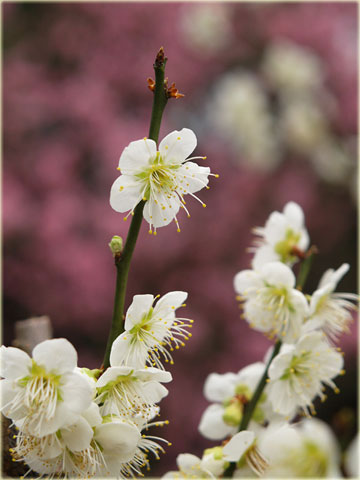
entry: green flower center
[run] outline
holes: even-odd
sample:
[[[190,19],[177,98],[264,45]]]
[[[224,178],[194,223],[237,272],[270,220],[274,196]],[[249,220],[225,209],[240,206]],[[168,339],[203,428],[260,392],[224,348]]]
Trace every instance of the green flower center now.
[[[136,175],[136,177],[147,185],[143,196],[145,200],[149,199],[152,190],[156,189],[157,193],[161,190],[168,190],[172,191],[176,189],[177,183],[174,173],[180,166],[179,164],[171,164],[165,163],[159,152],[158,151],[155,157],[149,161],[153,162],[141,172]]]
[[[295,246],[296,247],[301,237],[301,233],[295,233],[290,227],[286,231],[284,240],[281,241],[276,244],[274,250],[280,257],[281,262],[287,263],[291,263],[296,261],[297,257],[292,253]]]
[[[288,380],[292,376],[301,376],[310,373],[310,368],[308,362],[310,358],[311,352],[307,351],[302,353],[299,356],[295,355],[292,358],[289,367],[286,368],[283,375],[280,378],[280,380]]]

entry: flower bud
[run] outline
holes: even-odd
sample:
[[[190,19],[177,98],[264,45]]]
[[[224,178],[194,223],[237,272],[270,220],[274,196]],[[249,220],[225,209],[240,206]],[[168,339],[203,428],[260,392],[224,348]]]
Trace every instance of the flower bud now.
[[[123,246],[123,242],[122,237],[116,235],[114,236],[113,236],[109,244],[108,244],[112,253],[113,253],[114,258],[116,256],[119,256],[122,252]]]

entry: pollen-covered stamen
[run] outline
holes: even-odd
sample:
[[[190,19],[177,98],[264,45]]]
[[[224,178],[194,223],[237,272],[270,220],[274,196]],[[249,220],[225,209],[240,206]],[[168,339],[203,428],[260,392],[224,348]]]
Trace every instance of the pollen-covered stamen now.
[[[263,476],[265,472],[269,465],[269,463],[264,457],[256,446],[257,445],[253,445],[253,446],[249,448],[245,454],[246,462],[256,475],[261,476]]]

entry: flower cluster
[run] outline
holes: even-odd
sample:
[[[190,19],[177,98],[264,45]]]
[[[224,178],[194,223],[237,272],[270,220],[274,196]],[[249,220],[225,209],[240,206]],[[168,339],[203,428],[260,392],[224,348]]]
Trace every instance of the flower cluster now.
[[[189,335],[186,328],[191,327],[191,320],[176,318],[174,311],[182,305],[187,296],[186,292],[170,292],[162,297],[153,308],[154,298],[150,295],[136,295],[128,310],[125,323],[125,332],[116,339],[112,347],[109,368],[104,371],[77,368],[77,352],[65,338],[46,340],[35,347],[30,358],[25,352],[13,347],[1,347],[2,413],[11,420],[17,429],[16,444],[11,450],[14,460],[24,461],[32,470],[42,475],[74,477],[117,477],[142,476],[141,467],[149,465],[148,452],[152,452],[158,459],[163,449],[159,442],[170,443],[163,439],[142,433],[152,426],[162,426],[168,422],[154,419],[159,415],[158,402],[167,395],[168,391],[163,384],[172,380],[171,374],[162,368],[161,355],[168,361],[173,359],[165,347],[178,348]]]
[[[336,477],[340,475],[340,459],[339,448],[328,425],[310,416],[315,414],[314,401],[318,396],[322,401],[326,399],[324,392],[327,386],[339,393],[333,379],[344,373],[342,352],[334,345],[340,334],[347,331],[358,295],[347,293],[334,293],[338,283],[349,268],[348,264],[325,272],[316,291],[311,295],[305,295],[291,268],[298,261],[306,262],[313,250],[307,250],[310,243],[301,207],[290,201],[281,212],[272,212],[264,227],[253,230],[262,239],[255,244],[252,269],[241,271],[235,276],[234,285],[243,309],[243,316],[251,327],[276,340],[276,345],[266,353],[264,360],[244,367],[237,373],[211,373],[205,381],[204,395],[211,403],[203,413],[199,426],[200,434],[211,440],[223,440],[221,445],[205,450],[202,459],[189,454],[183,454],[178,457],[178,471],[166,474],[164,478],[185,478],[195,476],[207,479],[220,476],[249,477],[258,476],[267,478]],[[307,416],[305,420],[296,423],[299,413]]]

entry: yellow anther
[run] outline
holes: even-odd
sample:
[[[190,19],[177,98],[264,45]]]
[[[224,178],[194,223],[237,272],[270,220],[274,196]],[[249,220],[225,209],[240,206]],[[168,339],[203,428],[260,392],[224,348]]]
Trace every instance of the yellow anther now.
[[[127,221],[127,217],[123,217],[125,218],[122,220]]]
[[[206,204],[204,203],[201,205],[205,208],[206,208]]]
[[[177,137],[177,140],[181,140],[181,137]]]
[[[115,168],[119,171],[120,171],[120,167]]]
[[[215,176],[214,174],[215,178],[219,178],[219,174],[215,174]]]
[[[151,235],[153,233],[152,230],[150,230],[147,232]]]

